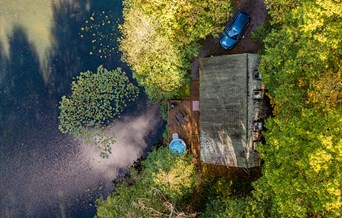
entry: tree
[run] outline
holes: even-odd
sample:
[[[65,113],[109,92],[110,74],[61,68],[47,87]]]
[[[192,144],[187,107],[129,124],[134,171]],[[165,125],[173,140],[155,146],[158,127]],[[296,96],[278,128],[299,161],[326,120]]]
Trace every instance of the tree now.
[[[127,29],[123,29],[123,34],[127,37],[121,40],[120,48],[123,52],[123,60],[127,62],[132,68],[134,72],[134,76],[141,85],[145,87],[146,92],[151,99],[158,100],[168,97],[169,98],[175,94],[185,84],[186,80],[187,70],[190,68],[188,56],[180,54],[185,52],[178,49],[170,40],[168,35],[161,35],[156,30],[156,21],[146,15],[142,14],[135,10],[130,10],[128,15],[130,15],[130,20],[127,18],[124,24]],[[195,50],[190,54],[191,58],[195,55],[197,50]],[[182,60],[181,56],[183,56],[187,61]]]
[[[290,13],[292,9],[296,8],[300,1],[298,0],[265,0],[265,3],[267,7],[268,11],[268,12],[272,17],[271,23],[276,25],[280,25],[285,23],[286,22],[288,13]]]
[[[267,130],[265,134],[266,144],[258,147],[261,156],[264,160],[263,175],[254,185],[253,197],[258,205],[267,202],[270,213],[282,217],[300,217],[313,216],[336,217],[340,216],[341,202],[341,182],[342,178],[340,167],[342,163],[341,155],[342,151],[341,130],[340,124],[342,120],[341,99],[341,88],[342,32],[340,27],[342,19],[341,7],[336,1],[328,0],[292,1],[268,0],[272,19],[273,29],[265,40],[265,50],[262,56],[260,69],[273,104],[275,117],[268,119],[266,123]]]
[[[259,201],[271,201],[273,210],[277,212],[282,216],[300,217],[304,217],[310,214],[315,215],[319,214],[326,217],[338,217],[341,207],[340,182],[342,179],[340,167],[342,163],[341,154],[342,150],[341,129],[338,124],[342,121],[341,111],[318,116],[313,110],[303,109],[300,116],[295,116],[288,120],[281,118],[275,118],[268,121],[267,126],[269,129],[266,135],[267,144],[259,148],[259,150],[265,162],[263,169],[264,176],[254,184],[256,190],[252,195]]]
[[[60,121],[59,130],[63,133],[68,133],[77,138],[84,137],[89,138],[89,131],[91,128],[98,129],[107,125],[111,119],[119,116],[126,106],[127,102],[134,100],[138,95],[139,91],[129,80],[125,73],[119,68],[118,69],[109,71],[101,66],[99,66],[96,73],[92,73],[91,71],[81,72],[72,83],[71,86],[72,93],[69,97],[63,96],[59,107],[60,111],[59,120]]]
[[[205,211],[201,215],[201,217],[206,218],[219,218],[223,217],[230,218],[254,218],[271,217],[270,214],[264,214],[265,208],[260,207],[260,205],[256,205],[252,198],[247,197],[246,199],[240,198],[236,198],[232,197],[230,198],[218,199],[214,199],[208,202]]]
[[[145,177],[145,180],[152,184],[164,194],[169,199],[174,202],[180,201],[183,198],[193,192],[195,185],[195,167],[191,160],[189,155],[179,155],[170,153],[169,148],[161,148],[163,149],[156,150],[149,154],[148,161],[144,162],[145,169],[143,173]]]
[[[327,1],[311,0],[299,4],[286,15],[286,21],[280,26],[275,26],[272,32],[265,40],[265,49],[261,64],[261,72],[265,75],[264,80],[272,95],[272,101],[276,102],[275,115],[282,110],[290,115],[298,112],[297,110],[301,105],[305,106],[313,102],[308,101],[308,91],[315,89],[314,82],[326,77],[341,77],[341,58],[342,53],[341,48],[342,40],[340,27],[341,23],[341,18],[340,7],[333,1]],[[272,20],[276,19],[278,16],[271,11]],[[274,4],[279,2],[276,0],[268,0]]]
[[[193,215],[180,212],[187,209],[181,206],[181,202],[192,193],[195,186],[195,182],[196,178],[194,165],[191,161],[191,156],[184,154],[185,155],[171,154],[168,147],[162,147],[152,151],[142,163],[143,169],[140,175],[134,168],[130,172],[130,176],[118,184],[115,188],[115,192],[109,195],[106,200],[100,199],[97,203],[97,217],[157,217],[168,216],[173,217],[182,214],[184,218]]]
[[[230,1],[210,0],[202,0],[158,1],[126,0],[124,3],[124,22],[121,27],[122,37],[120,40],[120,49],[123,53],[123,60],[129,64],[132,68],[136,79],[145,89],[150,99],[155,100],[159,100],[166,98],[180,97],[189,86],[185,85],[189,82],[188,72],[192,66],[192,61],[198,53],[199,47],[198,40],[204,38],[210,34],[216,34],[221,31],[229,16],[230,10]]]

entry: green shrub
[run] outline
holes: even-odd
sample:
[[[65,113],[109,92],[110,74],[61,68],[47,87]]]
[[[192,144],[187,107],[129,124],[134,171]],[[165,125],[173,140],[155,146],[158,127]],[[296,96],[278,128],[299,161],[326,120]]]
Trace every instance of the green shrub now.
[[[169,133],[168,128],[165,128],[164,132],[163,133],[163,138],[165,142],[168,142],[169,138]]]
[[[252,40],[258,43],[263,43],[263,41],[271,31],[272,28],[269,22],[270,21],[265,21],[264,23],[257,27],[256,32],[255,30],[252,34]]]
[[[160,108],[160,113],[163,120],[166,121],[168,120],[168,102],[166,101],[161,103],[160,102],[159,110]]]

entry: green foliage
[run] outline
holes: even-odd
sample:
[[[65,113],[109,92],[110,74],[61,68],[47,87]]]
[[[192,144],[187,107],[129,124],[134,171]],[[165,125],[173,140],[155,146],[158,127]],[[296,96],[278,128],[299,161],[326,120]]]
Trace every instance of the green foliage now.
[[[129,1],[125,1],[127,7],[127,5],[133,9],[140,9],[143,14],[148,15],[152,18],[158,19],[158,31],[167,35],[173,40],[181,44],[189,44],[201,38],[205,38],[208,34],[217,33],[221,31],[221,25],[226,22],[229,15],[230,3],[229,1],[212,0],[203,1],[205,0],[181,0],[177,1],[167,0],[162,1],[144,0],[133,0]]]
[[[284,23],[288,20],[291,20],[288,16],[292,9],[296,8],[296,6],[302,1],[298,0],[265,0],[265,3],[267,7],[268,11],[268,12],[272,17],[271,23],[275,25],[280,25]]]
[[[163,133],[163,140],[166,142],[168,142],[169,138],[169,133],[168,128],[166,128]]]
[[[211,200],[207,206],[205,212],[199,217],[208,218],[219,218],[223,217],[228,218],[260,218],[277,217],[281,217],[277,212],[273,213],[270,213],[270,205],[260,204],[251,197],[241,198],[232,197],[230,198],[226,198]]]
[[[123,60],[127,62],[133,69],[135,77],[141,85],[143,85],[150,99],[157,100],[174,98],[186,93],[189,86],[185,86],[189,81],[188,76],[188,72],[191,68],[193,59],[197,55],[199,48],[198,40],[205,37],[210,34],[217,34],[228,19],[230,8],[229,1],[209,0],[202,0],[160,1],[126,0],[124,3],[124,23],[121,27],[122,37],[120,41],[120,49],[123,53]]]
[[[246,217],[245,211],[247,207],[246,202],[245,204],[244,200],[238,199],[229,199],[231,198],[223,200],[219,199],[216,199],[212,201],[210,201],[210,204],[208,204],[205,211],[200,217],[207,218],[219,218],[223,217],[230,218],[239,218]]]
[[[230,198],[232,195],[232,188],[231,190],[232,185],[232,181],[227,179],[223,177],[216,178],[208,178],[208,176],[203,175],[201,185],[202,193],[205,197],[205,201],[209,201],[213,199],[223,199]]]
[[[322,107],[321,102],[330,101],[328,102],[337,101],[334,105],[335,109],[341,106],[340,93],[341,88],[339,81],[341,81],[341,61],[342,51],[341,47],[342,41],[341,32],[341,7],[333,1],[306,1],[293,9],[291,13],[287,13],[288,21],[278,28],[273,30],[265,40],[265,53],[262,58],[260,70],[263,74],[265,83],[270,91],[275,107],[275,114],[283,113],[283,115],[291,116],[300,111],[301,107],[314,107],[326,110],[328,108]],[[318,101],[315,97],[318,95],[323,98]],[[324,94],[320,93],[320,89],[324,91]]]
[[[248,193],[241,194],[241,191],[235,189],[246,189],[242,187],[244,186],[248,187],[250,186],[242,183],[247,183],[246,179],[244,182],[241,178],[230,179],[223,177],[216,179],[209,179],[201,184],[205,186],[202,195],[205,195],[206,199],[206,203],[205,208],[202,213],[200,217],[210,218],[214,218],[226,217],[230,218],[249,217],[257,218],[264,217],[272,217],[269,211],[270,206],[269,202],[261,201],[263,202],[258,202],[251,196],[247,195],[245,194],[250,194],[250,190]],[[273,217],[278,217],[275,213]],[[252,181],[248,181],[249,185]]]
[[[194,165],[191,161],[191,156],[185,155],[171,154],[168,147],[162,147],[152,151],[142,163],[144,168],[140,175],[133,169],[129,178],[123,181],[116,187],[115,192],[110,195],[106,200],[99,200],[98,203],[97,217],[161,217],[170,214],[174,216],[179,214],[178,210],[184,210],[187,208],[179,208],[180,202],[190,194],[192,193],[195,185],[195,170]]]
[[[254,196],[260,201],[271,200],[273,209],[283,216],[300,217],[304,217],[308,214],[318,214],[331,217],[336,217],[340,214],[341,202],[341,197],[340,193],[342,177],[340,167],[342,163],[342,141],[340,137],[342,134],[342,129],[340,126],[342,119],[341,110],[331,113],[318,115],[310,109],[302,109],[301,114],[288,119],[281,117],[277,117],[268,121],[267,126],[269,129],[266,135],[267,144],[259,149],[263,158],[265,159],[265,164],[263,169],[264,175],[255,185],[256,190]]]
[[[163,120],[166,121],[167,121],[168,117],[168,102],[162,102],[160,105],[160,113],[162,117]]]
[[[164,194],[172,201],[175,202],[179,201],[186,196],[193,192],[195,185],[195,169],[194,165],[189,157],[185,155],[180,156],[178,155],[171,154],[168,149],[161,149],[157,152],[151,153],[150,157],[154,161],[148,161],[144,163],[146,168],[144,173],[151,176],[147,176],[146,175],[147,179],[152,179],[152,184]]]
[[[263,177],[254,184],[255,190],[253,196],[257,204],[267,204],[271,214],[276,214],[281,217],[303,217],[310,216],[339,217],[341,212],[341,183],[342,179],[340,167],[342,163],[342,143],[341,139],[342,131],[341,88],[342,32],[340,27],[342,23],[342,13],[341,5],[332,0],[323,1],[319,0],[297,1],[268,0],[273,27],[272,32],[264,39],[265,49],[260,68],[265,84],[269,91],[276,116],[267,120],[266,126],[268,130],[265,134],[267,144],[258,147],[261,156],[265,161],[263,168]]]
[[[252,37],[253,41],[257,42],[258,43],[262,43],[263,41],[266,37],[271,31],[271,26],[268,20],[264,22],[264,23],[257,27],[256,31],[252,33]]]
[[[59,107],[60,111],[59,120],[60,121],[59,130],[64,133],[68,133],[77,138],[83,137],[87,137],[89,128],[99,129],[102,127],[107,125],[110,120],[115,117],[118,117],[125,107],[127,102],[135,99],[138,94],[138,88],[131,84],[126,74],[119,69],[109,71],[101,66],[99,66],[96,73],[92,73],[91,71],[83,72],[72,82],[71,87],[72,93],[70,97],[63,96]]]

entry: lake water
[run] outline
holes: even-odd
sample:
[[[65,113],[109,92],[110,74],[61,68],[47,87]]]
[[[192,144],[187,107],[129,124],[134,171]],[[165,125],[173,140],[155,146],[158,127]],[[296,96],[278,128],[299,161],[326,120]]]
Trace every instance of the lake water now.
[[[101,64],[110,69],[120,67],[130,75],[130,69],[120,61],[120,54],[117,50],[117,23],[122,21],[122,2],[115,0],[1,0],[0,5],[0,150],[0,217],[94,217],[96,210],[93,201],[101,195],[106,196],[112,189],[111,183],[115,176],[122,173],[126,167],[130,166],[137,157],[144,152],[161,137],[161,132],[154,130],[162,128],[158,107],[147,104],[145,95],[141,94],[138,100],[130,105],[121,118],[112,124],[107,133],[116,137],[116,142],[112,147],[113,154],[107,159],[100,158],[98,150],[90,145],[85,145],[67,135],[61,134],[58,130],[58,103],[62,95],[70,94],[70,81],[81,72],[88,70],[94,71]]]

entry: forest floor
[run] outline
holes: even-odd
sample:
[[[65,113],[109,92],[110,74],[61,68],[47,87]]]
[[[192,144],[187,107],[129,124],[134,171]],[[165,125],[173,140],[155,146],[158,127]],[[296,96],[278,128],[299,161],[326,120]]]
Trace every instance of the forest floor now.
[[[257,27],[264,23],[267,18],[267,13],[266,6],[263,0],[232,0],[234,11],[231,16],[227,22],[235,15],[236,11],[241,10],[247,13],[251,16],[251,22],[244,35],[244,36],[235,47],[235,48],[231,50],[227,50],[222,47],[219,42],[219,37],[210,36],[200,42],[202,46],[198,56],[193,63],[192,74],[192,79],[198,79],[199,62],[199,58],[204,58],[204,57],[225,55],[229,54],[252,53],[257,53],[262,47],[262,45],[253,41],[252,38],[252,32],[256,31]]]

